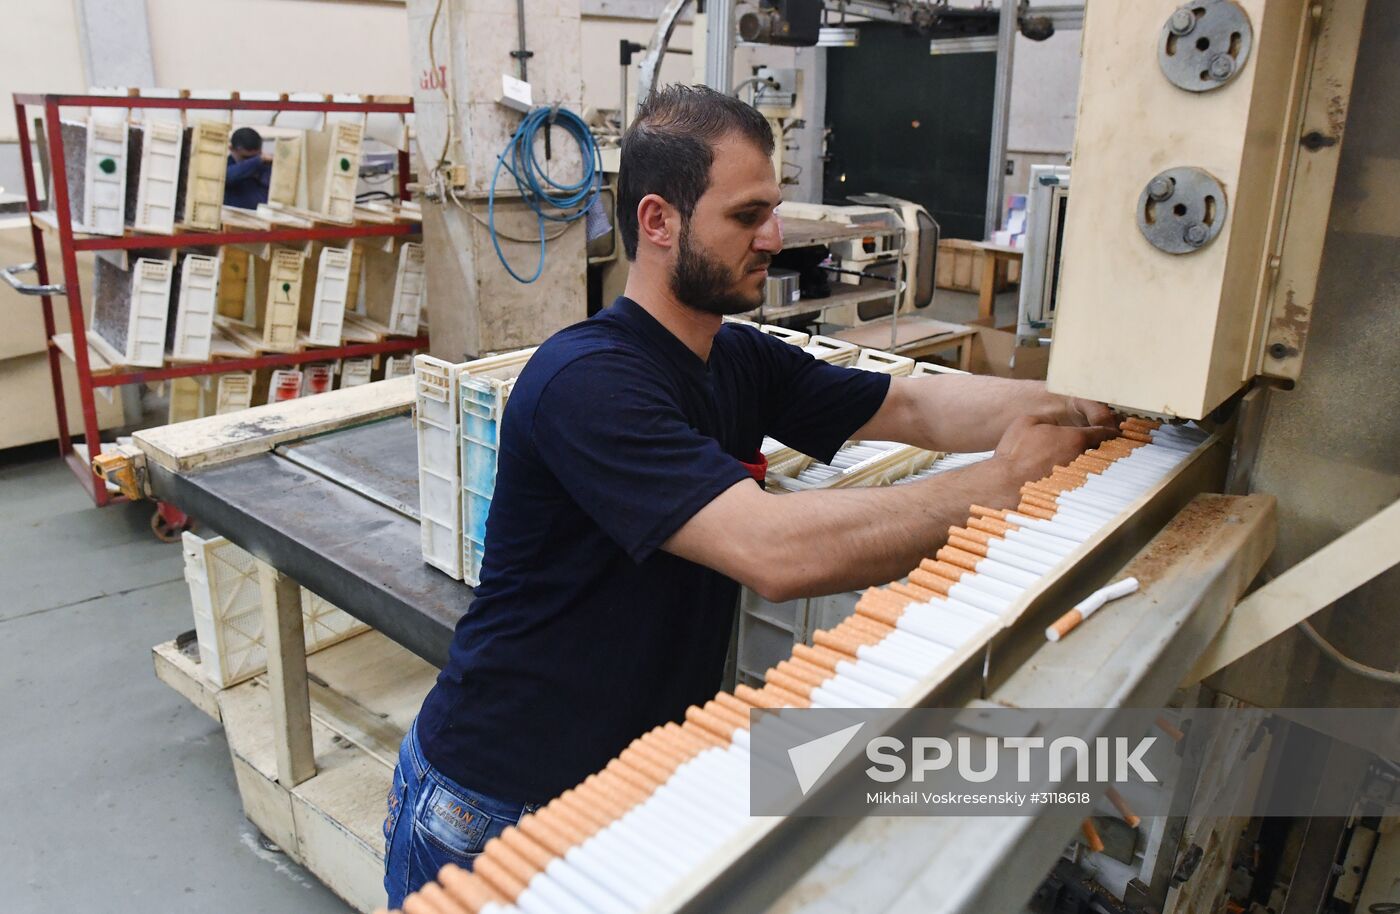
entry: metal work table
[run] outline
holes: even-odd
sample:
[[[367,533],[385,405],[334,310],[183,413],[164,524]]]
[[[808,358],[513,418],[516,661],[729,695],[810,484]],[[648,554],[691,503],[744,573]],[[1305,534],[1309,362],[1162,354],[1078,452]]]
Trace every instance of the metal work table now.
[[[280,445],[268,452],[180,474],[151,464],[151,483],[157,497],[170,502],[304,586],[439,668],[445,664],[453,627],[473,601],[473,589],[422,562],[417,512],[417,451],[411,420],[402,414]]]

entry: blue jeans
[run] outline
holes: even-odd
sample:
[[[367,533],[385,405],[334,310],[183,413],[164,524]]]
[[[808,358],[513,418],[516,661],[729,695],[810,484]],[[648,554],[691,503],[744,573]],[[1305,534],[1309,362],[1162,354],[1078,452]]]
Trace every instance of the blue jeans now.
[[[533,804],[506,803],[461,786],[432,767],[425,758],[418,739],[415,722],[403,740],[387,798],[388,811],[383,827],[385,839],[385,887],[390,908],[400,908],[405,897],[433,878],[445,864],[452,863],[469,870],[487,842],[536,808]]]

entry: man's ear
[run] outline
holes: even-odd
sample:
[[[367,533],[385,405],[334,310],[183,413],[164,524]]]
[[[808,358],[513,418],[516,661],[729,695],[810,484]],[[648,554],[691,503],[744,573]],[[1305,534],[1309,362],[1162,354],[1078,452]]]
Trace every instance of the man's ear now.
[[[651,245],[668,251],[676,243],[680,220],[678,211],[663,198],[655,194],[648,194],[639,201],[637,214],[639,238],[645,238]]]

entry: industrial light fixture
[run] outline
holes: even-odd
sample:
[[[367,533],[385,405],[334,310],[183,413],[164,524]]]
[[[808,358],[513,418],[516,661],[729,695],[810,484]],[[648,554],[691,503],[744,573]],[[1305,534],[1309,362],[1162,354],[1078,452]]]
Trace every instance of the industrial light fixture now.
[[[822,26],[819,31],[817,47],[856,47],[859,42],[859,31],[856,27],[840,26]]]
[[[997,35],[992,35],[934,39],[930,40],[930,55],[938,55],[996,52],[997,48]]]

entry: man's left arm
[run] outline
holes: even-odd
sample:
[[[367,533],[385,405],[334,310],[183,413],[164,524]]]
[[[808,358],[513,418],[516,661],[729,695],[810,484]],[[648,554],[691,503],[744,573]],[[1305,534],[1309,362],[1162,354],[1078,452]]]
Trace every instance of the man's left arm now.
[[[1041,381],[1016,380],[977,375],[949,374],[935,377],[915,378],[893,378],[883,403],[867,423],[851,437],[857,439],[898,441],[932,450],[952,452],[980,452],[994,449],[1008,426],[1023,415],[1045,422],[1070,426],[1110,426],[1116,424],[1112,410],[1098,402],[1051,394]]]

